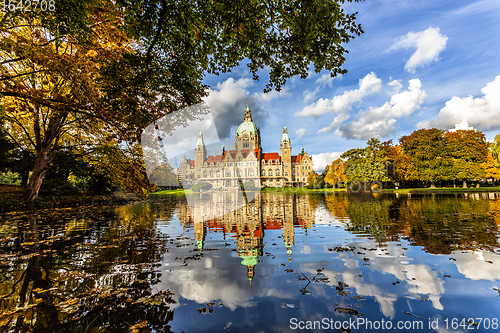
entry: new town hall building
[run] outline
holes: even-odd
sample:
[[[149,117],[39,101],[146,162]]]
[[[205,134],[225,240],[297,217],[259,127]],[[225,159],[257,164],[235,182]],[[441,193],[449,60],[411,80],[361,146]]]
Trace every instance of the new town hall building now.
[[[303,149],[299,155],[291,156],[292,149],[286,126],[284,125],[282,139],[280,144],[281,156],[279,152],[262,153],[260,130],[253,122],[248,102],[243,121],[238,127],[235,136],[234,150],[227,150],[223,147],[222,154],[207,156],[207,151],[203,138],[203,133],[199,133],[198,141],[194,151],[195,159],[191,160],[184,157],[178,169],[178,174],[181,185],[187,188],[199,182],[210,182],[213,188],[237,187],[241,183],[253,181],[256,187],[298,187],[308,185],[307,179],[309,174],[314,171],[312,158]]]

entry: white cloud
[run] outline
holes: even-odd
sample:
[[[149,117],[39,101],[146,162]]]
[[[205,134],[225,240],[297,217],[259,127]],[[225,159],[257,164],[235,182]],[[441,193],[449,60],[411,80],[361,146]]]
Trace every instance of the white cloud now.
[[[307,133],[308,132],[304,129],[302,128],[298,130],[295,132],[296,136],[297,134],[299,138],[304,137]]]
[[[412,55],[405,65],[405,69],[409,72],[414,73],[417,67],[422,67],[439,59],[440,52],[444,50],[446,45],[447,37],[439,33],[439,28],[434,28],[430,27],[427,30],[415,33],[416,32],[410,32],[406,35],[401,37],[389,50],[396,50],[402,48],[416,47],[416,51]]]
[[[247,102],[249,102],[254,122],[263,124],[267,116],[266,112],[261,106],[262,101],[268,100],[282,94],[286,93],[286,91],[279,92],[270,92],[268,97],[260,94],[250,95],[248,88],[254,85],[254,81],[249,78],[241,78],[237,80],[231,77],[221,83],[219,83],[214,87],[209,89],[209,95],[203,99],[210,107],[214,117],[215,124],[219,137],[222,139],[232,136],[231,128],[238,125],[242,121],[244,114]]]
[[[464,97],[459,97],[455,96],[445,103],[445,107],[441,109],[436,119],[432,121],[422,121],[417,124],[417,128],[427,128],[436,127],[445,129],[452,128],[463,119],[467,119],[470,125],[480,130],[496,129],[500,127],[500,74],[493,81],[488,83],[481,91],[484,96],[476,98],[472,96]]]
[[[349,118],[349,115],[344,113],[337,116],[330,125],[319,130],[318,133],[328,133],[332,131],[338,127],[341,123]]]
[[[312,92],[306,89],[304,92],[305,97],[304,98],[304,103],[306,103],[315,98],[315,96],[319,90],[321,88],[319,87],[318,87],[313,91]]]
[[[323,74],[320,78],[315,81],[315,84],[317,84],[321,86],[327,86],[332,87],[333,80],[340,77],[340,76],[335,77],[331,77],[331,76],[328,72],[327,74]]]
[[[334,96],[334,99],[320,99],[316,102],[306,106],[302,111],[295,113],[295,116],[300,116],[304,117],[309,116],[320,116],[329,112],[332,111],[336,113],[341,113],[348,109],[350,105],[356,102],[360,102],[365,96],[380,91],[381,87],[381,79],[378,78],[375,73],[371,72],[362,79],[360,80],[358,89],[346,91],[341,95]]]
[[[401,80],[392,80],[391,82],[387,84],[390,87],[391,91],[391,95],[399,93],[400,89],[401,90],[403,86],[401,83]]]
[[[326,152],[328,153],[323,153],[311,155],[313,160],[314,167],[314,171],[318,172],[322,172],[325,168],[326,166],[330,164],[335,160],[340,157],[340,155],[344,152]]]
[[[382,137],[394,132],[395,128],[396,118],[407,117],[421,105],[426,97],[425,91],[421,90],[421,83],[419,79],[413,79],[409,81],[409,87],[408,91],[401,92],[392,96],[390,101],[379,107],[362,111],[356,116],[355,120],[339,127],[335,133],[343,137],[362,140],[374,137]]]

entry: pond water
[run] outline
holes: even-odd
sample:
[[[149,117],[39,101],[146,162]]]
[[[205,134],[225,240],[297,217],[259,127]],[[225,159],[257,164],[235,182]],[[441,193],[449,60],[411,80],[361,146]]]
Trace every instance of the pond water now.
[[[443,195],[347,194],[286,194],[262,193],[251,199],[232,193],[206,193],[199,196],[166,196],[120,207],[68,209],[33,213],[13,213],[0,215],[0,332],[308,332],[436,332],[498,332],[500,315],[500,193],[483,193]]]

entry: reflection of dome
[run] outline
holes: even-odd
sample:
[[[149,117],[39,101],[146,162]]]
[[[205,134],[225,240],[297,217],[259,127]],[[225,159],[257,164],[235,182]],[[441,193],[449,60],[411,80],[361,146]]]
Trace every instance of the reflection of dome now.
[[[240,136],[241,136],[244,131],[249,131],[252,135],[256,133],[257,132],[257,128],[255,124],[251,121],[243,121],[239,126],[237,130],[237,135]]]
[[[257,256],[244,256],[242,259],[242,260],[241,264],[245,266],[254,266],[258,264],[259,262]]]

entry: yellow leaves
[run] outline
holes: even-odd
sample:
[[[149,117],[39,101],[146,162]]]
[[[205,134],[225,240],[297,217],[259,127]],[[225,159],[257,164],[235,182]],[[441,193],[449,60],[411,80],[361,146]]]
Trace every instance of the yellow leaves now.
[[[148,321],[144,321],[129,327],[129,331],[132,333],[139,333],[141,328],[143,328],[147,326]]]
[[[94,50],[90,50],[86,53],[86,57],[94,58],[97,57],[98,53]]]

